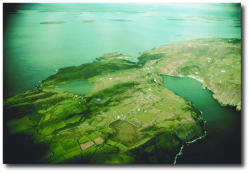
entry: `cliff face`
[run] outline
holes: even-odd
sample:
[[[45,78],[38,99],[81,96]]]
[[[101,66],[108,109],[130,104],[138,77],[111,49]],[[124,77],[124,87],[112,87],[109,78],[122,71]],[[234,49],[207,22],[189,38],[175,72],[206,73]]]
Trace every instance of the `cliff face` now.
[[[202,135],[203,131],[203,122],[199,113],[192,107],[191,103],[176,95],[162,86],[162,79],[155,69],[148,67],[148,63],[143,67],[129,61],[125,60],[127,56],[116,53],[110,53],[102,56],[95,62],[75,67],[71,67],[60,69],[57,74],[53,75],[43,81],[40,89],[19,94],[9,99],[4,102],[4,163],[99,163],[114,164],[137,163],[173,163],[175,155],[179,152],[180,147],[184,141],[192,140]],[[87,79],[94,87],[89,93],[85,95],[59,90],[58,85]]]
[[[224,105],[236,106],[237,110],[241,110],[241,39],[232,39],[210,38],[208,39],[199,39],[191,40],[155,48],[154,50],[142,52],[138,58],[139,59],[139,63],[145,67],[150,67],[159,73],[181,77],[186,76],[194,78],[202,83],[204,88],[205,86],[214,93],[214,98]]]

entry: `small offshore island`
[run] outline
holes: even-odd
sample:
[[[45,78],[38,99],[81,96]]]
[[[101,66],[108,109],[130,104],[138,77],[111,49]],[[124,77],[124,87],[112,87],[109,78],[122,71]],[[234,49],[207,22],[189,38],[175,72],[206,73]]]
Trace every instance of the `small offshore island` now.
[[[204,121],[199,111],[188,101],[170,91],[163,86],[162,74],[183,77],[193,77],[214,93],[213,97],[223,105],[235,106],[237,110],[241,110],[241,39],[232,39],[211,38],[207,39],[196,39],[168,45],[143,52],[138,57],[138,63],[127,61],[128,56],[117,53],[111,53],[103,55],[93,62],[75,67],[75,66],[60,69],[57,73],[44,80],[38,89],[19,94],[6,100],[4,104],[4,163],[85,163],[108,164],[125,164],[136,163],[140,164],[151,163],[174,163],[183,143],[191,141],[204,135]],[[68,92],[59,88],[77,81],[84,81],[84,85],[93,86],[87,94],[79,94],[75,92]]]
[[[86,19],[84,20],[80,20],[81,22],[88,23],[94,22],[95,20]]]
[[[111,21],[124,22],[131,22],[131,20],[125,19],[110,19]]]
[[[52,21],[48,22],[42,22],[39,24],[62,24],[66,22],[63,21]]]

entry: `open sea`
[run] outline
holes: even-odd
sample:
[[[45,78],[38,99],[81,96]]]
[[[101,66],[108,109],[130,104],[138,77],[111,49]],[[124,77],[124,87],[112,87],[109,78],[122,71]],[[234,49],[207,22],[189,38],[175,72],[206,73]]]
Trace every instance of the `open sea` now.
[[[115,52],[130,55],[132,61],[136,61],[136,57],[140,52],[167,44],[178,42],[190,39],[214,37],[233,38],[241,38],[241,25],[240,6],[229,4],[123,4],[30,4],[22,6],[16,11],[8,15],[3,35],[3,95],[4,99],[8,98],[18,93],[33,89],[38,83],[56,72],[59,68],[78,65],[91,62],[96,58],[106,53]],[[53,21],[61,21],[66,22],[61,24],[39,24],[42,22],[50,22]]]

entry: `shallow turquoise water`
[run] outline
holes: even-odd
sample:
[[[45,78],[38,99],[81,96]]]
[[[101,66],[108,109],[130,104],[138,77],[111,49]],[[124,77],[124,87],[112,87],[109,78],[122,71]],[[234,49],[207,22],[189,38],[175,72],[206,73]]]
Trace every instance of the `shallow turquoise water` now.
[[[57,84],[56,89],[69,92],[76,94],[85,95],[89,93],[94,87],[95,86],[91,84],[87,81],[89,80],[83,80],[81,81],[76,81],[63,84],[58,85]]]
[[[202,89],[202,84],[194,79],[186,77],[184,78],[175,77],[162,75],[164,81],[163,85],[167,88],[172,91],[176,94],[192,102],[196,108],[202,112],[203,119],[207,121],[206,122],[205,128],[207,132],[207,136],[191,144],[185,145],[182,155],[178,157],[177,164],[212,164],[241,163],[241,111],[238,111],[234,108],[226,106],[221,106],[212,96],[212,92],[206,89]]]
[[[63,4],[33,4],[36,8],[42,10],[19,10],[18,13],[9,15],[7,24],[4,29],[3,48],[4,99],[26,90],[34,89],[38,82],[55,73],[55,70],[64,67],[91,62],[97,57],[103,54],[113,52],[118,52],[130,55],[134,61],[139,52],[175,42],[197,38],[217,37],[230,38],[241,38],[241,27],[236,27],[240,21],[239,12],[232,10],[234,6],[219,4],[192,5],[190,4],[132,4]],[[46,25],[42,25],[39,23],[48,21],[62,21],[66,22],[62,24]],[[124,19],[129,20],[126,22],[113,21],[109,19]],[[88,23],[81,22],[80,20],[94,20],[94,22]],[[51,12],[54,10],[60,10],[60,12]]]

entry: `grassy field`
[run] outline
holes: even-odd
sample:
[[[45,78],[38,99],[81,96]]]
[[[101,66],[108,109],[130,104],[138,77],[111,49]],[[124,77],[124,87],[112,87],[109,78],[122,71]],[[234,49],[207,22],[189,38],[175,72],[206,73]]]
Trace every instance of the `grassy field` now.
[[[106,54],[100,57],[94,62],[75,67],[71,67],[60,69],[57,74],[51,76],[42,82],[41,89],[25,92],[8,99],[4,103],[4,163],[88,163],[115,164],[138,163],[172,163],[183,142],[195,139],[203,134],[203,121],[199,112],[192,107],[191,103],[176,95],[162,86],[163,82],[160,73],[179,76],[193,76],[214,92],[214,97],[224,104],[231,104],[240,109],[239,87],[240,83],[240,47],[238,42],[220,39],[198,39],[166,46],[142,53],[139,58],[139,64],[125,60],[129,56],[116,53]],[[87,79],[94,87],[90,92],[84,95],[58,90],[56,85]],[[215,64],[209,66],[210,62]],[[230,68],[236,70],[231,72]],[[199,51],[195,51],[198,46]],[[19,147],[15,147],[18,142]]]
[[[127,146],[132,146],[141,140],[141,136],[139,135],[135,126],[131,124],[126,121],[125,121],[118,120],[109,125],[111,126],[110,127],[116,130],[116,133],[112,139],[115,141],[125,144]]]

